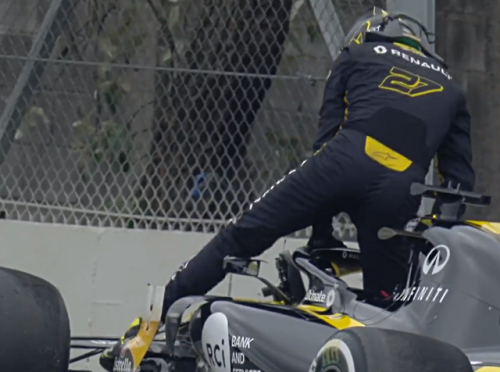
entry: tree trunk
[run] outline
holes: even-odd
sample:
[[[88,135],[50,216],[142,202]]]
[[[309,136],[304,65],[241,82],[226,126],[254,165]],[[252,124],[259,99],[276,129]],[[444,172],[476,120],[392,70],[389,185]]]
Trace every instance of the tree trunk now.
[[[181,58],[177,54],[171,63],[177,67],[184,64],[191,72],[181,72],[161,71],[157,74],[154,134],[151,146],[151,159],[145,175],[141,181],[141,195],[148,204],[147,213],[175,218],[179,217],[227,219],[244,204],[250,201],[245,190],[250,188],[244,183],[252,180],[244,161],[248,142],[253,124],[281,60],[289,28],[289,19],[292,0],[205,0],[202,5],[198,3],[198,16],[193,21],[197,24],[189,46]],[[200,172],[216,174],[219,180],[219,189],[204,203],[193,203],[190,193],[193,183],[193,176]],[[174,49],[170,30],[164,24],[159,36],[159,47]],[[230,193],[231,188],[240,193]]]

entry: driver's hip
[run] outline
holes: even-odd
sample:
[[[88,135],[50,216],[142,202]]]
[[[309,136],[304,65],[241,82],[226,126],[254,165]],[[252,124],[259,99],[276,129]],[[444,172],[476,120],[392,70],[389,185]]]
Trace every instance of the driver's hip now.
[[[363,204],[371,200],[370,194],[375,192],[381,195],[402,194],[400,190],[387,191],[385,187],[405,188],[404,192],[409,195],[409,179],[417,179],[422,172],[413,163],[403,171],[395,171],[376,162],[365,154],[366,137],[357,131],[347,131],[340,133],[314,156],[301,164],[298,168],[279,180],[259,198],[253,202],[248,210],[226,231],[228,240],[233,240],[243,253],[259,254],[271,245],[279,238],[312,225],[320,214],[364,209]],[[379,208],[385,208],[384,204],[379,204]],[[389,199],[385,203],[392,203]]]
[[[358,155],[357,161],[369,159],[370,163],[378,164],[381,168],[398,173],[402,173],[409,170],[413,171],[417,169],[425,172],[428,168],[429,164],[427,150],[423,147],[420,152],[412,151],[407,154],[403,151],[399,150],[395,150],[395,146],[391,145],[384,141],[383,136],[371,136],[355,129],[342,129],[331,142],[331,146],[342,148],[349,144],[354,154]],[[392,137],[391,142],[396,141]],[[407,137],[403,141],[408,142]],[[326,148],[330,143],[325,145]]]

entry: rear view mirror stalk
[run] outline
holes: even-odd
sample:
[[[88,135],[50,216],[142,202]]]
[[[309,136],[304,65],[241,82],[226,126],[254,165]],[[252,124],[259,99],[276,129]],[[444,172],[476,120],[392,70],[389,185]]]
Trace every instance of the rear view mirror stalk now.
[[[226,257],[224,260],[223,267],[226,273],[230,273],[240,275],[254,277],[266,285],[262,292],[265,297],[273,296],[274,300],[289,305],[293,303],[293,302],[282,290],[275,286],[266,279],[259,276],[261,263],[266,261],[254,259],[246,259],[230,257]]]

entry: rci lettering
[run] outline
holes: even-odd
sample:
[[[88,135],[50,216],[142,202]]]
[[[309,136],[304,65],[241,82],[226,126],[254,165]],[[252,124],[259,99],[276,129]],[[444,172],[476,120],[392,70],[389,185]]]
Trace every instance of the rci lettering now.
[[[224,340],[221,340],[221,343],[222,347],[217,344],[213,346],[207,342],[206,346],[209,362],[214,366],[223,367],[221,366],[226,367],[224,351],[223,348],[224,344]]]
[[[242,349],[250,349],[251,345],[251,343],[254,339],[253,338],[237,336],[232,336],[231,343],[232,347],[236,347]]]
[[[245,362],[245,356],[243,353],[235,352],[234,352],[233,351],[231,360],[233,364],[244,364]]]
[[[234,368],[233,367],[232,372],[261,372],[261,370],[255,369],[242,369]]]

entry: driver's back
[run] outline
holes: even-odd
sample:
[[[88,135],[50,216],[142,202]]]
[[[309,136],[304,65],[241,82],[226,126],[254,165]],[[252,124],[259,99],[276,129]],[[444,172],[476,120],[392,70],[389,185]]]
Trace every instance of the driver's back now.
[[[347,149],[342,155],[330,155],[334,161],[346,168],[352,168],[351,173],[356,175],[349,185],[349,192],[339,198],[331,213],[335,214],[341,211],[348,213],[357,228],[357,237],[362,253],[363,285],[378,294],[382,287],[382,297],[392,297],[394,286],[406,277],[409,252],[394,241],[379,241],[377,234],[379,229],[383,227],[402,229],[408,220],[415,217],[421,198],[409,195],[412,182],[423,183],[432,159],[437,155],[439,171],[445,182],[465,190],[473,190],[476,177],[472,168],[472,156],[470,132],[470,118],[462,90],[453,80],[442,64],[435,59],[408,45],[381,41],[366,41],[361,44],[351,44],[340,53],[336,60],[326,83],[324,101],[320,113],[320,124],[315,149],[323,149],[315,154],[327,151],[332,153],[343,147]],[[341,182],[331,170],[330,176],[337,183]]]
[[[337,130],[336,126],[341,124],[340,129],[351,129],[359,131],[374,138],[393,150],[426,168],[438,150],[451,135],[452,125],[457,126],[457,131],[464,126],[468,127],[470,118],[465,105],[465,99],[460,87],[456,84],[443,66],[436,60],[407,45],[385,42],[366,42],[358,45],[354,44],[340,54],[328,79],[325,94],[325,103],[322,108],[318,142],[316,147],[325,142]],[[458,151],[464,149],[466,157],[470,152],[469,137],[458,134],[451,139]]]

